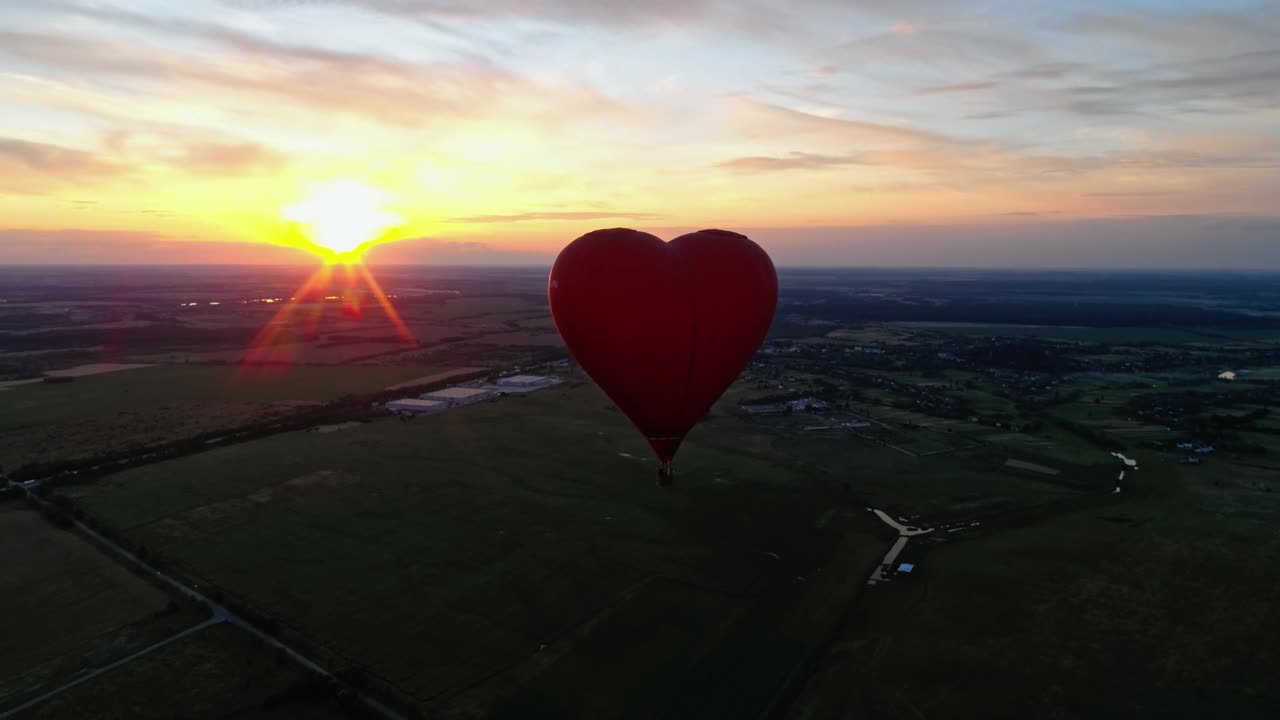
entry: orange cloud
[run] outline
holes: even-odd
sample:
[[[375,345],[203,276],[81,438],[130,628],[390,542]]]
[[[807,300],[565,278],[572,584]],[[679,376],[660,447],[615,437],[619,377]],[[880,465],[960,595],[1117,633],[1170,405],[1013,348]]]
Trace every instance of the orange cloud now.
[[[94,153],[51,144],[8,138],[0,138],[0,190],[17,193],[44,193],[56,188],[83,184],[121,175],[127,171],[123,166],[101,158]]]

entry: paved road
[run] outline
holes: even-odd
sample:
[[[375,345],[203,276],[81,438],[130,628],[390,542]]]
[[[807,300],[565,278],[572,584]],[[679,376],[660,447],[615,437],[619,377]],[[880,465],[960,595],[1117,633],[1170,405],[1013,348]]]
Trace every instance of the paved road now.
[[[135,660],[154,651],[215,624],[223,622],[225,618],[213,617],[194,626],[169,637],[117,661],[85,673],[62,686],[8,710],[0,712],[0,720],[11,717],[47,701],[81,684]]]
[[[874,585],[885,579],[883,573],[886,569],[890,569],[906,546],[910,538],[932,532],[935,528],[922,528],[907,526],[896,520],[880,509],[871,509],[876,516],[899,533],[899,537],[890,547],[882,561],[875,569],[867,581],[867,585]]]
[[[1138,470],[1138,465],[1136,461],[1127,457],[1121,453],[1113,451],[1112,455],[1120,460],[1126,469]],[[1126,470],[1122,469],[1119,473],[1113,493],[1120,493],[1122,490],[1122,483],[1126,475]]]
[[[316,662],[295,650],[276,637],[265,632],[230,610],[188,585],[158,570],[134,554],[79,521],[74,521],[76,529],[95,540],[122,560],[138,567],[176,592],[208,608],[212,614],[208,623],[227,622],[241,628],[288,655],[292,660],[303,667],[335,681],[342,687],[351,691],[366,705],[390,720],[406,720],[403,716],[368,694],[340,680]],[[27,489],[27,495],[35,502],[46,507],[53,505]],[[134,658],[137,654],[99,670],[99,673],[120,665]],[[16,709],[0,716],[7,717]],[[178,635],[194,632],[194,628]],[[67,689],[65,685],[54,693]]]
[[[918,528],[903,525],[883,511],[878,509],[873,509],[873,513],[888,525],[896,530],[902,536],[909,537],[933,532],[933,528]]]

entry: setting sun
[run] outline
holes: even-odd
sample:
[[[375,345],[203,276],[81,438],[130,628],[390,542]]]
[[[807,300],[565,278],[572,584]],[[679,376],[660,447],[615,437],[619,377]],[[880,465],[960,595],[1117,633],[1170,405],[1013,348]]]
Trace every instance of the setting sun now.
[[[387,193],[358,181],[335,181],[313,187],[304,200],[287,206],[282,211],[282,219],[303,225],[303,234],[309,242],[327,254],[330,260],[348,261],[358,259],[367,245],[403,222],[401,217],[385,209],[388,198]]]

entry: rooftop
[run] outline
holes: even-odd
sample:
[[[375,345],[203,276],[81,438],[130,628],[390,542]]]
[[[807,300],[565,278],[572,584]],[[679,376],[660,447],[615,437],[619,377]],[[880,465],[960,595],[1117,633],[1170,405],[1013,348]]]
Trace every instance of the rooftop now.
[[[405,398],[391,401],[386,404],[389,407],[393,406],[406,409],[412,408],[417,409],[434,409],[442,407],[446,405],[444,402],[435,400],[412,398]]]
[[[511,377],[500,378],[498,381],[499,384],[524,384],[549,381],[551,378],[543,376],[529,375],[516,375]]]
[[[454,399],[462,399],[474,397],[478,395],[484,395],[491,394],[491,391],[482,388],[460,387],[450,387],[427,393],[420,397],[431,399],[437,398]]]

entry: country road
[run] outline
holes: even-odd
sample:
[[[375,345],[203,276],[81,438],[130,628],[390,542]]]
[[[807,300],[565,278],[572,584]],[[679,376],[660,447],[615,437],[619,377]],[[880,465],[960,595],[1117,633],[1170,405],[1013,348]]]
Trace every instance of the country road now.
[[[243,629],[269,645],[283,652],[299,665],[332,680],[345,689],[349,690],[367,706],[390,720],[406,720],[403,716],[375,698],[341,680],[316,662],[297,651],[276,637],[262,630],[227,608],[177,579],[162,572],[126,549],[79,521],[73,521],[76,530],[93,539],[101,547],[106,548],[120,560],[137,567],[178,593],[208,608],[212,614],[209,620],[122,660],[97,670],[90,676],[81,678],[46,695],[0,715],[0,720],[97,675],[124,664],[149,651],[211,624],[227,622]],[[29,499],[43,507],[53,507],[52,503],[41,498],[28,487],[23,486]]]
[[[877,515],[882,521],[897,531],[900,535],[909,537],[933,532],[933,528],[929,528],[923,529],[914,527],[906,526],[897,521],[883,511],[878,509],[873,509],[873,513]]]
[[[8,710],[0,711],[0,720],[4,720],[45,702],[79,685],[161,648],[213,625],[223,622],[225,618],[215,616],[138,651],[126,657],[99,668],[94,669],[55,689]]]

